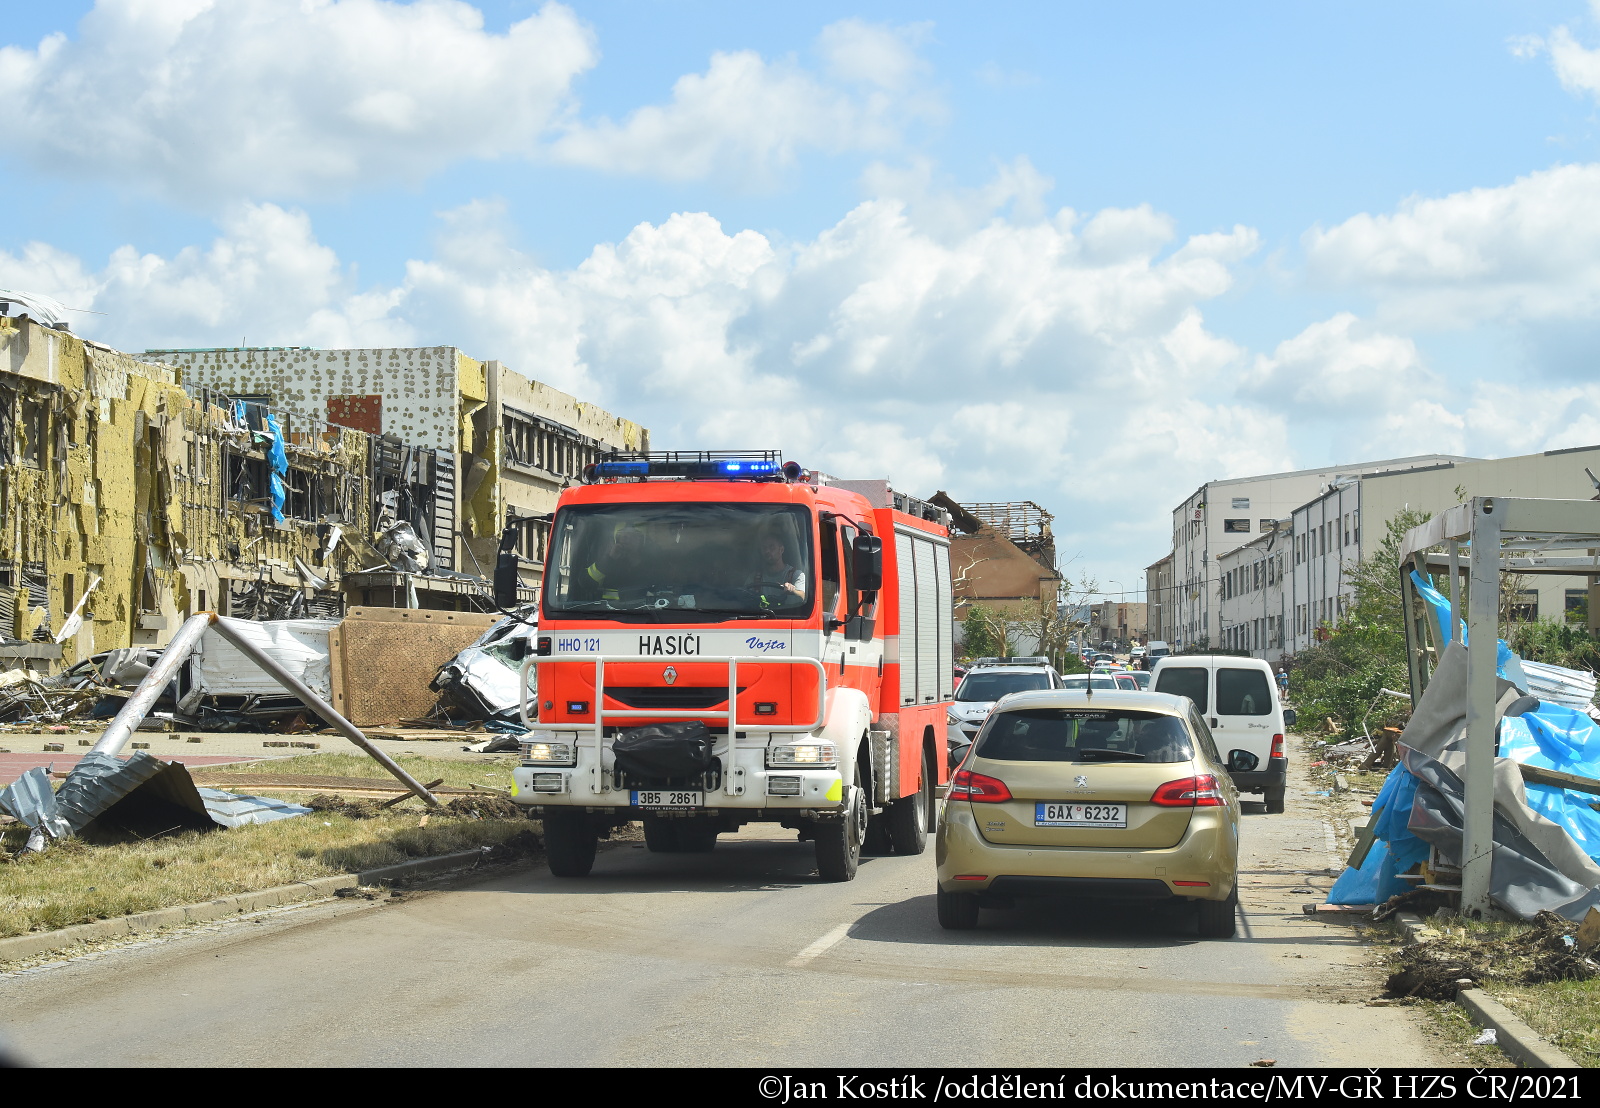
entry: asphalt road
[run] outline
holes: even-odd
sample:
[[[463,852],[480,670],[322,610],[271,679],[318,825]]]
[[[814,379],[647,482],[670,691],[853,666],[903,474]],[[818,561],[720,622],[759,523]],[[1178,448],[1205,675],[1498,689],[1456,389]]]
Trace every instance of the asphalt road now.
[[[977,932],[944,933],[933,917],[933,857],[865,859],[853,883],[824,885],[814,877],[811,849],[777,828],[751,827],[704,856],[659,856],[627,843],[603,852],[589,880],[559,880],[539,866],[384,902],[339,902],[275,914],[0,978],[0,1031],[23,1058],[46,1065],[1073,1066],[1236,1066],[1271,1058],[1279,1065],[1446,1065],[1452,1061],[1402,1007],[1367,1007],[1378,979],[1349,926],[1305,917],[1300,904],[1321,899],[1335,847],[1330,826],[1296,786],[1286,816],[1266,816],[1254,805],[1245,821],[1244,910],[1239,938],[1214,942],[1175,932],[1169,915],[1130,907],[986,912]]]

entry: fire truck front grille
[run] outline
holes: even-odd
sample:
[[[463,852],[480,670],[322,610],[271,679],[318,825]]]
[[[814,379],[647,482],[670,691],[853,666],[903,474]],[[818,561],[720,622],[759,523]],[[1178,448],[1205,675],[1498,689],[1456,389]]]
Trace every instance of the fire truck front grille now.
[[[606,696],[630,708],[648,709],[708,710],[725,704],[727,697],[727,686],[700,687],[671,687],[665,686],[621,687],[606,685]],[[738,691],[742,694],[746,688],[740,687]]]
[[[613,770],[613,787],[618,790],[649,789],[680,789],[712,792],[721,788],[721,758],[713,758],[711,766],[702,774],[680,777],[658,777],[632,774]]]

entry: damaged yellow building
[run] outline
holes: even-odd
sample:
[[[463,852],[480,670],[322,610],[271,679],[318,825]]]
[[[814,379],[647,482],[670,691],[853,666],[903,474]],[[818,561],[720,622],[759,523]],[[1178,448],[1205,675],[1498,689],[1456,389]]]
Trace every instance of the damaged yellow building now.
[[[515,558],[513,587],[519,601],[533,600],[542,572],[549,517],[561,489],[578,478],[584,465],[612,449],[649,449],[649,431],[491,361],[479,362],[451,347],[356,350],[267,349],[122,352],[71,333],[64,322],[0,295],[0,667],[49,672],[116,647],[163,645],[185,617],[205,609],[252,620],[341,616],[347,604],[484,611],[493,608],[491,581],[503,539]]]
[[[365,571],[414,568],[419,543],[394,542],[396,522],[424,533],[439,521],[451,529],[440,541],[453,543],[455,498],[437,495],[438,452],[194,386],[187,392],[173,366],[142,360],[24,316],[0,315],[0,631],[0,668],[24,667],[45,673],[115,647],[163,644],[185,616],[210,609],[245,618],[338,617],[348,600],[382,604],[383,597],[346,594]],[[479,577],[427,606],[486,608],[487,582]],[[421,603],[402,583],[400,605]]]
[[[411,455],[430,473],[437,511],[417,525],[438,569],[479,577],[493,574],[503,533],[511,526],[521,586],[530,594],[542,579],[548,522],[561,489],[579,478],[585,465],[611,450],[649,450],[649,429],[538,381],[496,360],[479,361],[452,346],[334,349],[284,348],[218,348],[146,351],[143,357],[176,367],[191,390],[202,387],[282,405],[324,421],[411,444]],[[381,571],[350,581],[352,602],[398,604],[400,584],[392,573]],[[447,576],[407,584],[412,591],[423,590],[418,603],[445,603],[455,586]]]

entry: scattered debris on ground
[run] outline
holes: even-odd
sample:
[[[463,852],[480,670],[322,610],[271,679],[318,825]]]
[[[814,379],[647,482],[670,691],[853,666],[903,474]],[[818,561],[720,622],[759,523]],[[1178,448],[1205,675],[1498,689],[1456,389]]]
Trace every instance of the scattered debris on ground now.
[[[522,818],[525,814],[525,810],[511,800],[493,795],[484,796],[456,797],[446,805],[446,809],[457,815],[477,819],[511,819]]]
[[[532,650],[537,629],[536,607],[529,605],[508,614],[441,668],[429,687],[440,694],[440,713],[455,721],[471,720],[500,725],[517,734],[525,730],[519,718],[521,667]]]
[[[1448,919],[1438,920],[1439,936],[1398,950],[1391,958],[1395,967],[1386,984],[1386,996],[1453,1001],[1464,980],[1475,986],[1506,985],[1530,985],[1561,981],[1585,981],[1600,977],[1600,964],[1594,959],[1600,944],[1600,926],[1591,925],[1597,943],[1580,949],[1578,934],[1582,926],[1545,910],[1537,914],[1532,923],[1506,933],[1450,925]]]

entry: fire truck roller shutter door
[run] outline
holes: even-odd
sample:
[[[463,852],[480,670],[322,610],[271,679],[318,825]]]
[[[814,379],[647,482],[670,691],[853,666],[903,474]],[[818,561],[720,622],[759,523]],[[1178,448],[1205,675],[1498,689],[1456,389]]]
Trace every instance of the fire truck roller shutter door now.
[[[937,671],[939,686],[936,697],[940,701],[953,701],[954,678],[953,663],[953,599],[949,559],[949,546],[944,543],[934,543],[934,556],[936,579],[936,601],[939,656]]]
[[[935,548],[932,542],[919,538],[915,542],[916,606],[917,614],[917,691],[918,703],[930,703],[936,700],[943,682],[938,680],[938,669],[941,656],[939,626],[938,622],[941,610],[936,579],[935,562]]]
[[[898,589],[900,700],[902,704],[918,704],[916,689],[917,626],[914,556],[914,540],[906,532],[896,531],[895,538]]]

